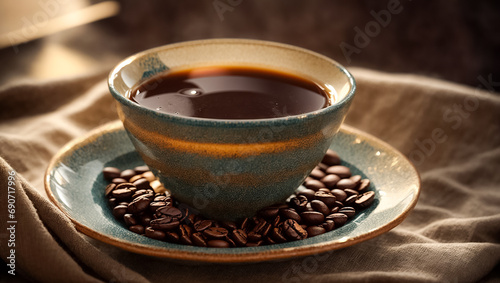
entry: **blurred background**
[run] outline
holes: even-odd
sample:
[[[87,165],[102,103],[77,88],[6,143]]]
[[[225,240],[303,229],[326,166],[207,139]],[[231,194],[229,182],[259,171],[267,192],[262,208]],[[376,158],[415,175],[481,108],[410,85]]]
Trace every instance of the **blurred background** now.
[[[141,1],[123,0],[117,1],[50,0],[1,0],[0,5],[0,86],[26,80],[55,79],[107,70],[123,58],[136,52],[164,44],[195,39],[228,37],[262,39],[286,43],[310,49],[331,57],[347,67],[363,67],[389,72],[414,73],[474,86],[479,86],[478,77],[491,77],[493,81],[500,81],[500,2],[463,0],[451,1],[383,0],[319,1],[282,0],[270,1],[263,0]]]

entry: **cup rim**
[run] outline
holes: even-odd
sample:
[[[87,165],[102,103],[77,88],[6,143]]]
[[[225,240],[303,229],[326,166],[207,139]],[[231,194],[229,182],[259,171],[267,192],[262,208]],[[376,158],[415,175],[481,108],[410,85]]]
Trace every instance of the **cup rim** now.
[[[260,125],[289,124],[301,123],[319,116],[326,115],[349,104],[353,98],[356,90],[356,82],[353,76],[346,68],[336,61],[326,56],[310,50],[292,45],[263,40],[247,39],[220,38],[214,39],[205,39],[179,42],[165,45],[145,50],[132,55],[124,59],[115,66],[110,72],[108,76],[108,87],[113,97],[120,103],[144,114],[148,114],[158,118],[165,119],[172,122],[191,125],[214,126],[224,125],[226,127],[236,126],[240,127]],[[274,118],[254,119],[221,119],[192,117],[172,114],[153,110],[138,104],[125,97],[125,93],[121,93],[115,88],[114,81],[122,69],[133,61],[150,53],[155,53],[166,49],[181,48],[186,46],[214,44],[248,44],[264,46],[271,46],[306,53],[328,62],[337,68],[340,72],[346,76],[350,87],[349,92],[341,99],[332,105],[313,111],[300,114]]]

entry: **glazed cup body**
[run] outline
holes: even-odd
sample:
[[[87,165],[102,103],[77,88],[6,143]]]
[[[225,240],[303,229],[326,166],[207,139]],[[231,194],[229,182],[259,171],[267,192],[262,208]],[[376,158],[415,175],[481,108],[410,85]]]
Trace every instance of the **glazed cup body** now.
[[[282,202],[294,192],[310,172],[321,160],[346,116],[355,92],[355,81],[345,68],[329,58],[307,50],[288,45],[264,41],[237,39],[212,39],[178,43],[147,50],[127,58],[115,67],[110,74],[108,82],[110,91],[117,102],[118,115],[132,142],[144,161],[176,199],[208,217],[223,220],[234,220],[250,216],[263,207]],[[187,117],[159,112],[139,105],[129,99],[130,89],[156,74],[175,68],[187,68],[211,65],[251,65],[287,71],[308,77],[327,86],[336,97],[331,106],[312,112],[287,117],[251,120],[222,120]]]

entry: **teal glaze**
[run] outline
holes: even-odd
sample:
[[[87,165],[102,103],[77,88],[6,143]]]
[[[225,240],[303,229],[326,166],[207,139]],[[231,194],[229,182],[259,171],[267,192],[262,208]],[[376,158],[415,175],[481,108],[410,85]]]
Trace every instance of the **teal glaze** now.
[[[141,78],[143,80],[148,78],[158,73],[160,73],[168,70],[168,67],[156,56],[152,55],[147,57],[141,58],[141,60],[139,63],[141,67],[145,70],[142,75]]]
[[[344,226],[325,234],[299,241],[268,246],[225,249],[205,248],[175,244],[154,240],[128,231],[124,224],[114,219],[104,197],[104,190],[106,183],[100,170],[106,166],[114,166],[123,170],[143,164],[142,159],[135,149],[119,121],[100,128],[63,148],[61,152],[53,159],[45,177],[46,190],[51,200],[67,215],[73,220],[79,230],[92,237],[107,243],[138,253],[177,259],[214,262],[241,262],[269,260],[311,254],[348,246],[374,237],[389,230],[401,222],[417,202],[420,189],[420,181],[417,171],[405,157],[390,146],[375,138],[351,128],[343,127],[333,139],[331,147],[339,153],[345,165],[349,167],[354,174],[359,174],[372,180],[370,189],[376,191],[376,199],[373,205],[359,214]]]
[[[321,159],[346,116],[355,92],[354,78],[340,65],[334,61],[316,53],[287,45],[253,40],[233,40],[225,39],[196,41],[170,45],[148,50],[126,59],[113,70],[109,77],[109,86],[111,93],[117,102],[118,114],[132,142],[144,161],[160,179],[163,184],[180,200],[209,217],[223,220],[234,220],[253,215],[259,209],[285,200],[303,181],[307,175]],[[264,64],[277,69],[289,65],[301,71],[305,65],[310,69],[308,75],[315,77],[328,72],[332,75],[325,77],[325,83],[339,86],[338,93],[342,93],[332,106],[309,113],[281,118],[252,120],[221,120],[186,117],[159,112],[141,106],[126,98],[129,89],[147,77],[173,67],[210,63],[215,64],[221,61],[237,64]],[[273,53],[277,59],[273,62],[260,56],[268,56]],[[174,53],[186,49],[181,59]],[[303,65],[292,65],[295,56]],[[238,52],[239,56],[230,59],[230,52]],[[321,70],[315,70],[317,64]]]

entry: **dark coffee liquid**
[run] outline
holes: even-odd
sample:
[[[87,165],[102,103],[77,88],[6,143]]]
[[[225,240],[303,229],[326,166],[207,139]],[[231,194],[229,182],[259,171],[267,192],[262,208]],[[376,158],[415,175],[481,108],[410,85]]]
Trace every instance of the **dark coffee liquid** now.
[[[185,116],[218,119],[259,119],[281,117],[305,113],[317,110],[330,105],[332,98],[319,84],[292,74],[261,68],[241,66],[211,66],[178,71],[170,71],[149,79],[132,90],[130,99],[143,106],[163,112]]]

